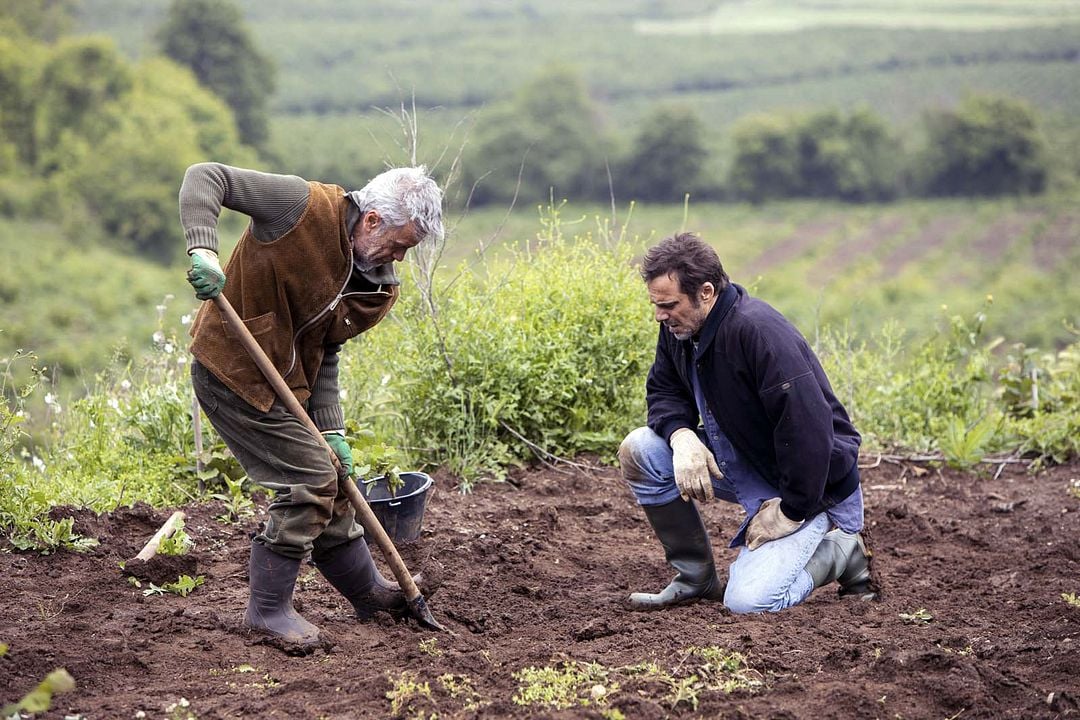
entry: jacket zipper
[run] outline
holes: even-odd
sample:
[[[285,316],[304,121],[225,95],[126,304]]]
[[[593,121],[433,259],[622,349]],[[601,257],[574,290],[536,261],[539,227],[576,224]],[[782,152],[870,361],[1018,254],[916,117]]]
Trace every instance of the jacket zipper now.
[[[296,331],[292,339],[290,361],[287,370],[283,373],[283,377],[288,377],[296,368],[298,358],[297,345],[299,337],[329,312],[334,310],[344,297],[351,295],[380,294],[388,294],[382,289],[384,285],[380,284],[378,290],[370,293],[360,291],[346,294],[345,290],[353,272],[354,266],[350,258],[346,279],[336,296],[325,308],[310,319]]]

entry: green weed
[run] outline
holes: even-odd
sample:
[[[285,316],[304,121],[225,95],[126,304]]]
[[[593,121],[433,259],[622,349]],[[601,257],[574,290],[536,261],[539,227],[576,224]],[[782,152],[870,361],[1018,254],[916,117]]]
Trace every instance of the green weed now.
[[[1061,597],[1071,607],[1080,609],[1080,597],[1075,593],[1062,593]]]
[[[54,696],[75,689],[75,682],[71,675],[63,668],[59,668],[49,673],[41,683],[18,701],[0,708],[0,718],[21,717],[21,713],[35,714],[49,711]]]
[[[184,520],[178,520],[176,524],[174,532],[160,541],[158,548],[157,553],[161,555],[172,556],[179,556],[187,554],[195,545],[194,541],[190,537],[184,529]]]
[[[924,608],[920,608],[910,613],[899,613],[899,617],[904,623],[920,626],[929,624],[933,620],[933,616]]]
[[[432,694],[429,682],[419,682],[415,674],[409,671],[403,671],[397,679],[391,681],[392,688],[385,695],[391,702],[391,714],[395,717],[403,717],[414,718],[418,720],[429,717],[425,708],[429,708],[432,704]]]
[[[526,706],[537,706],[564,709],[601,702],[610,689],[596,699],[592,694],[593,687],[598,686],[609,688],[608,681],[609,671],[598,663],[565,662],[559,667],[526,667],[512,674],[519,684],[513,699],[514,704]]]
[[[161,596],[167,594],[174,594],[185,597],[198,587],[204,584],[205,578],[200,575],[193,578],[187,575],[181,575],[177,581],[159,586],[151,582],[148,588],[143,590],[143,595],[147,597],[154,596]],[[140,586],[137,580],[134,584]],[[129,581],[135,579],[129,577]]]
[[[223,473],[219,478],[226,485],[227,493],[212,493],[211,497],[222,502],[225,506],[225,512],[215,518],[220,522],[230,524],[237,523],[246,518],[253,516],[255,512],[254,504],[245,488],[247,476],[235,478]]]
[[[477,710],[485,704],[480,694],[475,688],[469,676],[449,674],[438,675],[437,681],[440,688],[452,699],[461,703],[462,709],[469,712]]]

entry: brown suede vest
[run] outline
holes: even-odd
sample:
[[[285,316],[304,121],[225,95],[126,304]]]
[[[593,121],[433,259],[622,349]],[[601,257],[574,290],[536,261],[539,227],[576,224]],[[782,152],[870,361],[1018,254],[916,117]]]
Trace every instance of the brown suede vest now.
[[[259,242],[246,230],[224,268],[227,281],[223,292],[301,404],[309,398],[327,345],[341,343],[375,325],[388,313],[398,296],[398,286],[381,286],[373,292],[344,292],[352,270],[351,245],[344,222],[348,201],[341,187],[311,181],[308,204],[296,227],[272,242]],[[265,413],[275,400],[274,391],[234,335],[223,322],[215,304],[207,301],[200,309],[190,332],[194,339],[190,348],[193,356],[242,399]]]

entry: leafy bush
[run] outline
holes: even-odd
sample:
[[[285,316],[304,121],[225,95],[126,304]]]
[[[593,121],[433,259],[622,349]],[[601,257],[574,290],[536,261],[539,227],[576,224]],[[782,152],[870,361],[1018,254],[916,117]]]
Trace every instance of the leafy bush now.
[[[14,547],[49,552],[59,548],[81,549],[87,541],[73,533],[72,519],[49,520],[48,510],[55,505],[69,505],[104,512],[141,501],[157,506],[178,505],[196,496],[197,480],[193,465],[192,394],[187,375],[187,358],[173,339],[162,334],[158,336],[156,352],[147,363],[135,367],[127,364],[99,377],[94,391],[64,407],[52,394],[46,396],[44,426],[37,432],[27,453],[32,462],[9,461],[0,480],[0,526]],[[10,401],[0,418],[20,417],[23,410]],[[206,441],[211,448],[221,442],[210,432]],[[5,445],[11,442],[12,429],[5,429]]]
[[[963,445],[969,428],[979,426],[980,448],[995,447],[995,433],[987,433],[982,421],[995,413],[990,396],[990,354],[979,338],[986,314],[979,312],[971,323],[958,316],[949,317],[949,328],[916,346],[910,354],[905,353],[906,343],[901,330],[894,324],[885,327],[872,343],[854,343],[840,334],[825,332],[822,342],[822,360],[868,447],[883,451],[905,450],[925,453],[942,449],[943,440],[950,437],[957,448]]]
[[[623,244],[590,233],[564,238],[558,208],[549,208],[535,246],[526,245],[510,262],[491,263],[483,274],[464,267],[437,299],[437,315],[423,305],[417,293],[407,293],[389,320],[367,336],[357,357],[346,363],[347,415],[364,419],[365,408],[392,405],[398,413],[375,418],[377,428],[390,431],[417,461],[446,465],[464,478],[466,488],[479,476],[503,477],[507,467],[538,455],[545,459],[593,450],[611,458],[625,432],[644,421],[644,377],[653,355],[655,336],[642,283]]]

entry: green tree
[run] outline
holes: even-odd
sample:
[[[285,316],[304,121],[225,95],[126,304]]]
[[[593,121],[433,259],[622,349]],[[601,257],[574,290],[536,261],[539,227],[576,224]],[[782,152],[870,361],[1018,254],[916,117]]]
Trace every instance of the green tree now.
[[[40,44],[25,38],[0,36],[0,171],[7,172],[17,163],[26,166],[32,166],[36,157],[36,140],[34,124],[37,100],[38,79],[42,65],[42,58],[46,51]]]
[[[30,37],[49,42],[53,42],[69,30],[72,24],[73,0],[0,0],[0,36],[24,34]]]
[[[471,151],[467,152],[463,165],[466,184],[475,186],[471,201],[478,204],[509,201],[514,195],[520,173],[519,199],[531,202],[545,202],[553,188],[559,196],[581,199],[598,197],[602,188],[606,192],[604,159],[606,141],[599,123],[597,110],[580,78],[570,69],[556,68],[547,71],[523,87],[512,101],[493,107],[478,120]]]
[[[618,174],[615,185],[636,200],[664,202],[682,200],[686,193],[692,193],[700,188],[708,152],[705,147],[703,124],[695,112],[688,108],[663,106],[653,111],[644,121]]]
[[[60,148],[64,137],[70,135],[94,144],[113,129],[118,102],[131,90],[133,79],[129,64],[120,54],[113,42],[105,38],[73,37],[60,40],[45,64],[40,77],[35,115],[38,156],[34,162],[45,175],[62,166],[64,161]]]
[[[732,130],[735,155],[729,177],[729,184],[736,195],[753,202],[792,196],[798,193],[800,186],[798,137],[792,122],[788,118],[770,115],[754,115],[737,122]]]
[[[241,142],[263,150],[269,137],[267,106],[275,85],[275,70],[271,60],[260,52],[248,31],[239,8],[228,0],[173,0],[164,23],[158,33],[158,39],[165,54],[180,64],[190,68],[202,84],[222,98],[232,108]]]
[[[956,110],[927,115],[926,124],[928,138],[923,167],[926,174],[926,191],[933,195],[971,195],[988,196],[1037,193],[1045,189],[1049,164],[1046,142],[1038,126],[1034,110],[1024,102],[1002,97],[973,95],[965,98]]]
[[[800,187],[798,194],[802,196],[836,198],[851,201],[885,200],[894,197],[898,191],[900,144],[890,133],[884,121],[869,110],[861,109],[846,117],[834,110],[821,111],[801,118],[796,124],[798,134]]]
[[[833,110],[797,115],[771,115],[750,117],[737,124],[733,131],[735,155],[729,181],[737,195],[755,202],[776,198],[795,197],[823,197],[854,201],[884,200],[893,197],[899,192],[900,162],[900,145],[881,118],[868,110],[860,109],[847,116]]]
[[[66,195],[79,199],[69,214],[95,220],[108,240],[120,247],[132,249],[141,256],[168,263],[183,251],[182,235],[176,213],[176,193],[186,166],[209,157],[235,163],[251,163],[255,160],[240,145],[230,112],[221,100],[197,83],[191,72],[162,57],[146,61],[135,68],[133,92],[116,115],[113,130],[94,144],[83,138],[68,138],[63,148],[68,163],[56,182],[68,191]]]

